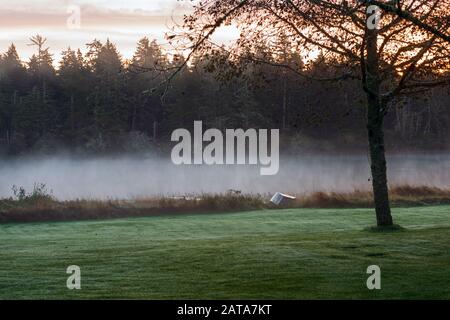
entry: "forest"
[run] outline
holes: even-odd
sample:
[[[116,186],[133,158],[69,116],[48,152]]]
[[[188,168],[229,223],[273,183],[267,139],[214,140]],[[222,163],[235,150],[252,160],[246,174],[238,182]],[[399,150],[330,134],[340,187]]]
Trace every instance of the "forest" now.
[[[232,63],[227,60],[227,51],[223,46],[210,54],[192,58],[186,68],[176,69],[185,57],[181,54],[170,54],[154,40],[145,37],[139,41],[132,60],[124,59],[113,42],[94,40],[86,46],[85,52],[69,48],[62,52],[61,61],[55,61],[44,37],[37,35],[30,38],[30,44],[36,47],[36,53],[27,61],[22,61],[13,43],[0,57],[0,155],[13,156],[29,153],[50,153],[62,150],[77,153],[103,153],[160,151],[170,144],[170,133],[177,128],[192,128],[193,121],[202,120],[204,126],[224,130],[228,128],[280,128],[281,151],[304,152],[366,151],[367,135],[365,126],[366,106],[360,81],[351,78],[332,81],[319,81],[315,79],[318,74],[324,78],[333,71],[321,54],[306,63],[281,37],[270,47],[259,47],[257,54],[265,59],[249,61],[245,52]],[[448,87],[434,87],[425,93],[397,97],[385,120],[386,150],[447,150],[450,122],[450,96]],[[291,71],[299,68],[316,77],[301,76]],[[280,61],[288,68],[280,68]]]

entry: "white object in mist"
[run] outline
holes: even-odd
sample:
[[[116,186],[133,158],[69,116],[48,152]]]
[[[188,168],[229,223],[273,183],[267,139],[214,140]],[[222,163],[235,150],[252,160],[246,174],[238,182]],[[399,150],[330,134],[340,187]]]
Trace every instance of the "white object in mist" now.
[[[287,201],[296,199],[296,197],[285,194],[278,192],[274,194],[270,201],[276,205],[278,205],[282,204],[282,203]]]

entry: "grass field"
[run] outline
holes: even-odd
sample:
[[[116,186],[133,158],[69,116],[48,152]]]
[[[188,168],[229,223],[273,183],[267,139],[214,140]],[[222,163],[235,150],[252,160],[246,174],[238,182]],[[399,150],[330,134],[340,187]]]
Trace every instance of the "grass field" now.
[[[360,298],[367,299],[390,298],[428,298],[450,299],[450,206],[394,208],[394,219],[406,230],[393,232],[375,232],[364,229],[374,224],[374,215],[371,209],[301,209],[267,210],[226,214],[210,214],[70,222],[8,224],[0,225],[0,299],[25,298],[67,299],[80,298],[134,298],[155,299],[188,298],[261,299]],[[82,290],[67,290],[66,285],[66,267],[73,264],[81,266]],[[370,291],[366,288],[367,268],[371,264],[380,265],[382,274],[381,281],[382,289]]]

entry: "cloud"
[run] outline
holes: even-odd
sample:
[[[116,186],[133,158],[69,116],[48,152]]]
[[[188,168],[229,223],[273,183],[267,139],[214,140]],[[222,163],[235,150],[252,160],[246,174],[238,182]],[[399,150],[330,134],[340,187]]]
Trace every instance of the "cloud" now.
[[[144,36],[157,40],[161,43],[165,43],[164,34],[174,25],[174,21],[180,22],[184,14],[191,12],[193,6],[198,0],[91,0],[15,0],[1,5],[0,12],[0,53],[5,52],[8,46],[14,42],[23,61],[27,61],[34,52],[36,48],[28,46],[30,37],[39,33],[48,39],[47,44],[54,55],[55,62],[59,61],[61,52],[69,46],[74,49],[86,49],[86,44],[95,39],[104,41],[108,38],[116,44],[124,58],[131,58],[135,49],[137,41]],[[67,22],[72,13],[67,11],[70,6],[78,6],[80,10],[80,29],[69,28]],[[226,38],[237,33],[232,30],[226,29],[216,32],[219,39]]]
[[[100,8],[89,5],[82,5],[80,9],[82,25],[85,27],[93,27],[105,25],[156,25],[154,24],[164,25],[171,15],[158,12],[153,12],[137,9],[133,11],[120,9],[121,10],[115,10],[104,8]],[[67,11],[67,6],[64,10],[44,11],[34,12],[29,10],[5,9],[0,10],[0,29],[19,29],[25,27],[53,27],[62,28],[66,27],[66,22],[71,13]]]
[[[109,38],[116,43],[126,58],[131,57],[136,43],[141,37],[146,36],[160,40],[164,40],[164,34],[172,23],[172,16],[176,17],[186,12],[186,8],[179,7],[176,0],[154,0],[150,1],[138,0],[80,0],[76,1],[62,0],[43,0],[39,1],[19,0],[18,3],[10,2],[3,4],[0,10],[0,52],[4,52],[10,43],[14,42],[23,60],[27,60],[33,52],[34,48],[27,46],[29,37],[37,33],[41,34],[48,38],[48,44],[54,54],[55,60],[59,60],[59,52],[68,47],[77,48],[85,48],[85,44],[96,38],[103,40]],[[69,29],[67,22],[71,14],[68,10],[69,6],[80,6],[81,29]]]

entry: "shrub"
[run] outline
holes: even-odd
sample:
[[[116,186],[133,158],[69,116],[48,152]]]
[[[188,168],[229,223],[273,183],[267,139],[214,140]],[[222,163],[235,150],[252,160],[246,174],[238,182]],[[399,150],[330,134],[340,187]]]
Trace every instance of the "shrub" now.
[[[33,190],[29,193],[26,192],[25,188],[21,186],[19,188],[15,185],[12,186],[12,190],[14,195],[14,200],[21,202],[34,203],[41,201],[53,201],[54,199],[52,194],[52,190],[47,190],[46,184],[42,183],[33,183]]]

